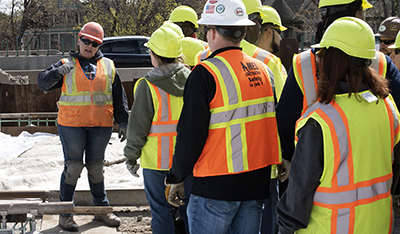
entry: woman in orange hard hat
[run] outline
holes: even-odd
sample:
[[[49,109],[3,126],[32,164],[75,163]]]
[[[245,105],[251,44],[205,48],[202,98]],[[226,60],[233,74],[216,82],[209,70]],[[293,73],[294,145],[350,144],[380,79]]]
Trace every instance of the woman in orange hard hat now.
[[[61,88],[61,96],[58,103],[59,107],[57,122],[58,130],[64,153],[64,170],[61,176],[60,189],[60,201],[72,201],[77,181],[83,168],[87,168],[90,188],[95,206],[110,206],[104,185],[103,164],[105,150],[113,131],[114,121],[119,125],[119,135],[121,141],[125,140],[128,117],[127,97],[116,69],[112,60],[104,57],[98,47],[103,41],[104,32],[102,26],[94,22],[89,22],[83,26],[79,33],[78,46],[78,52],[70,51],[70,57],[62,59],[45,70],[38,75],[38,86],[46,91]],[[59,224],[64,230],[73,231],[78,231],[78,227],[71,214],[60,214]],[[111,226],[120,226],[120,219],[113,214],[96,214],[95,218],[100,220]],[[85,163],[82,161],[85,153]]]

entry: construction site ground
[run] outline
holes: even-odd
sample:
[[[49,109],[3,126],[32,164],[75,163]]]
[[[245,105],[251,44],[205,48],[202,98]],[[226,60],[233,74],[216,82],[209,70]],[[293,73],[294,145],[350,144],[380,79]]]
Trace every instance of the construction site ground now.
[[[47,234],[66,233],[98,234],[108,234],[117,233],[122,234],[135,233],[150,234],[152,233],[151,226],[151,215],[149,206],[134,206],[130,207],[114,207],[114,212],[121,220],[121,226],[117,227],[111,227],[107,226],[102,222],[94,219],[94,215],[74,215],[74,219],[79,226],[79,232],[71,232],[63,230],[58,224],[59,215],[43,215],[42,219],[37,219],[37,227],[36,229],[37,233]],[[11,228],[14,223],[7,223],[7,228]],[[20,223],[15,227],[20,229]],[[23,232],[16,230],[15,234]],[[26,231],[31,231],[28,227]]]

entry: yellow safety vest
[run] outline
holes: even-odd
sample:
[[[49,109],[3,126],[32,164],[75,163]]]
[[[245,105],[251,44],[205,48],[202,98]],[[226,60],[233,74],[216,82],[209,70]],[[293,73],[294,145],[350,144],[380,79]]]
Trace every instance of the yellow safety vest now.
[[[113,61],[107,58],[102,58],[97,61],[97,69],[95,78],[92,80],[87,79],[83,71],[77,58],[65,58],[61,60],[64,64],[69,64],[74,67],[72,71],[68,73],[64,76],[64,81],[61,90],[61,95],[59,101],[58,123],[63,126],[80,127],[90,127],[94,126],[107,127],[113,127],[113,107],[112,84],[113,84],[116,72]]]
[[[145,144],[141,151],[140,164],[142,168],[157,170],[169,170],[172,165],[172,161],[175,147],[177,131],[176,130],[177,125],[183,106],[183,97],[178,97],[170,94],[157,86],[156,86],[144,78],[140,78],[136,83],[134,89],[135,93],[139,82],[144,81],[147,83],[151,93],[154,109],[154,113],[151,126],[150,131]]]
[[[208,136],[202,152],[194,168],[193,173],[195,177],[205,177],[241,173],[263,168],[272,164],[279,164],[281,157],[281,152],[275,114],[275,104],[272,89],[267,71],[263,63],[248,56],[239,50],[227,50],[201,63],[213,76],[216,84],[216,93],[210,104],[211,117]]]
[[[317,83],[318,79],[316,75],[317,73],[317,69],[315,60],[315,56],[310,49],[294,56],[293,61],[293,69],[294,75],[299,87],[303,94],[303,113],[311,106],[316,102],[317,91],[318,85]],[[387,62],[385,57],[383,53],[376,51],[375,54],[376,59],[373,59],[370,67],[376,70],[381,76],[385,77],[387,69]]]
[[[354,94],[349,99],[348,94],[335,95],[335,101],[328,104],[317,103],[310,107],[297,122],[296,135],[311,117],[320,124],[323,134],[324,165],[323,172],[320,178],[320,183],[315,192],[313,205],[307,229],[300,229],[296,233],[340,234],[345,233],[361,234],[368,233],[391,233],[393,213],[390,192],[392,180],[393,147],[399,140],[399,114],[396,107],[389,98],[378,100],[370,103],[363,99],[359,103]],[[358,94],[371,94],[369,90]]]

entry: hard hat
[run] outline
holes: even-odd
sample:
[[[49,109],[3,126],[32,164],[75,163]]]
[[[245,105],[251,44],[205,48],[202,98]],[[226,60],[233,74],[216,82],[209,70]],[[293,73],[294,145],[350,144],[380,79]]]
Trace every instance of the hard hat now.
[[[262,5],[260,0],[242,0],[246,8],[247,15],[249,15],[253,13],[262,13]]]
[[[353,17],[343,17],[336,20],[328,27],[323,36],[319,44],[314,45],[310,47],[317,48],[327,48],[332,47],[337,48],[341,50],[345,53],[351,56],[360,58],[369,59],[375,59],[375,41],[373,32],[370,26],[364,21],[360,19]]]
[[[393,49],[395,49],[400,48],[400,34],[399,36],[400,32],[400,30],[396,37],[395,43],[393,45],[389,46],[388,47],[388,48]]]
[[[162,57],[171,58],[176,58],[180,56],[182,54],[181,41],[177,33],[170,28],[168,27],[161,27],[154,31],[149,40],[146,46],[152,50],[155,54]]]
[[[100,43],[104,42],[103,41],[104,32],[102,26],[99,24],[95,22],[88,22],[90,23],[86,23],[81,29],[78,35],[80,36],[78,37],[84,36],[96,41]]]
[[[325,7],[338,5],[349,4],[357,0],[320,0],[319,4],[319,8]],[[369,0],[362,0],[362,8],[365,9],[372,8],[373,6],[367,1]]]
[[[198,24],[207,25],[230,26],[248,26],[255,25],[254,21],[249,20],[247,15],[245,6],[241,0],[208,0],[205,5],[202,13],[201,18],[198,22]]]
[[[198,18],[197,14],[194,9],[188,6],[179,6],[175,8],[170,15],[169,20],[170,21],[175,23],[176,22],[183,22],[187,21],[193,23],[196,29],[198,26],[197,22]]]
[[[396,38],[398,31],[399,33],[400,27],[400,18],[396,17],[387,17],[380,25],[378,31],[379,32],[374,35],[380,37]]]
[[[262,6],[262,14],[263,12],[262,19],[262,24],[269,23],[271,23],[278,26],[281,31],[284,31],[288,29],[282,25],[281,20],[281,19],[278,13],[273,7],[269,6]]]
[[[180,27],[176,24],[169,21],[165,21],[161,27],[168,27],[170,28],[177,33],[180,39],[183,39],[185,37],[181,28],[182,27]]]
[[[181,41],[183,57],[186,64],[190,66],[194,66],[196,64],[195,61],[195,57],[198,52],[201,51],[205,50],[205,48],[200,40],[190,37],[186,37],[181,40]]]

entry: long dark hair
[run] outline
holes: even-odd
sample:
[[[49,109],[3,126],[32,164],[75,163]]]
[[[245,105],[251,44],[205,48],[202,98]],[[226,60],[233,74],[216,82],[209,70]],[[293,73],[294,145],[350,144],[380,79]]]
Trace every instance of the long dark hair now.
[[[320,10],[323,12],[327,12],[322,16],[322,21],[317,24],[317,30],[315,38],[315,42],[316,44],[320,42],[325,31],[335,20],[342,17],[349,16],[354,17],[358,11],[362,10],[362,0],[356,0],[348,4],[338,5],[326,7],[324,7]],[[339,11],[334,13],[330,13],[331,9],[338,9],[342,7],[342,8],[346,8],[346,10]]]
[[[376,96],[382,98],[386,98],[389,94],[388,81],[380,76],[376,71],[368,67],[362,66],[357,66],[356,63],[352,62],[347,54],[340,50],[335,48],[330,48],[328,49],[324,48],[319,51],[317,56],[321,57],[318,66],[320,72],[319,75],[317,97],[319,102],[327,104],[333,100],[338,90],[339,82],[346,82],[348,85],[349,98],[353,93],[358,99],[359,86],[362,84]]]

